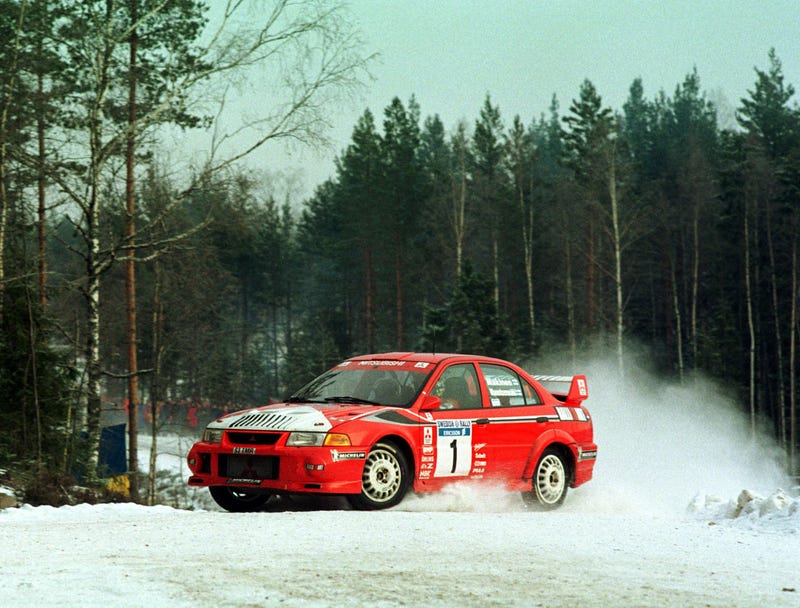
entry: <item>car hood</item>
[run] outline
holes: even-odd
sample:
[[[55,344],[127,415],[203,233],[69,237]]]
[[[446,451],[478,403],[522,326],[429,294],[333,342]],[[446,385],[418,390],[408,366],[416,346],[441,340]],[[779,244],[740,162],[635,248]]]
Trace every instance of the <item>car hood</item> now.
[[[277,404],[231,413],[210,423],[207,428],[218,429],[234,429],[262,431],[288,431],[325,432],[336,425],[390,408],[382,406],[374,406],[339,404]]]

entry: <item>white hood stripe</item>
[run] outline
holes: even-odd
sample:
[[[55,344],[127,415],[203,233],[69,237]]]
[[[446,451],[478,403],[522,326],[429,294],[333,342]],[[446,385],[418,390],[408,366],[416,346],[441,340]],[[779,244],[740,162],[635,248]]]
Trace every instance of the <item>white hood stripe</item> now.
[[[302,431],[310,431],[325,432],[331,428],[331,424],[321,412],[312,407],[306,406],[300,406],[295,408],[283,409],[278,412],[274,411],[256,412],[251,411],[238,416],[234,416],[223,421],[227,428],[234,429],[251,430]]]

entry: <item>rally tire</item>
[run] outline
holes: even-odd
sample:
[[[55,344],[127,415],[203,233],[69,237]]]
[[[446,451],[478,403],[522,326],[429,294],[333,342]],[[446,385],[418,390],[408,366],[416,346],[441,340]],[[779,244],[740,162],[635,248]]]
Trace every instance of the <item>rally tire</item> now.
[[[269,501],[271,494],[263,490],[247,488],[223,486],[210,486],[209,489],[211,495],[215,502],[222,508],[230,512],[251,512],[260,510]]]
[[[534,510],[552,510],[558,508],[565,501],[570,481],[570,468],[560,449],[554,448],[548,448],[542,454],[535,468],[532,480],[532,490],[522,493],[523,500],[527,507]]]
[[[408,490],[410,482],[409,468],[406,458],[402,452],[393,442],[379,442],[371,449],[365,460],[362,476],[362,490],[360,494],[348,495],[348,499],[352,506],[361,510],[373,510],[389,508],[400,503]]]

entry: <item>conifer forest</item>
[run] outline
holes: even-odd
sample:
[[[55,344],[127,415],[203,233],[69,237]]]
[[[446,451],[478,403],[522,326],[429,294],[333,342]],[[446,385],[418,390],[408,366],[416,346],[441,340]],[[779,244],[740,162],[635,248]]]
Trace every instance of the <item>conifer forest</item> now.
[[[332,3],[273,1],[261,21],[242,31],[233,1],[211,20],[206,3],[193,0],[0,0],[0,374],[0,469],[21,462],[30,469],[97,475],[100,432],[107,407],[127,408],[131,471],[146,468],[135,456],[136,434],[175,403],[219,410],[262,404],[285,396],[346,356],[375,352],[416,350],[486,354],[529,364],[555,350],[567,358],[585,360],[590,352],[612,353],[623,375],[627,352],[644,353],[660,374],[686,384],[703,374],[728,388],[755,431],[766,427],[785,454],[787,471],[799,473],[798,398],[800,327],[800,109],[776,51],[766,50],[746,95],[735,102],[735,121],[723,128],[696,69],[671,89],[647,98],[642,80],[633,78],[623,107],[608,107],[591,80],[576,83],[574,96],[520,116],[506,115],[489,93],[472,118],[450,125],[402,91],[382,108],[366,108],[353,126],[349,145],[336,153],[335,172],[304,201],[291,198],[245,160],[254,149],[284,140],[313,146],[324,138],[325,115],[367,83],[370,60],[351,25]],[[203,96],[218,82],[261,64],[276,74],[285,99],[266,100],[248,126],[249,139],[240,149],[202,154],[202,161],[177,169],[161,142],[176,130],[213,130],[220,111]]]

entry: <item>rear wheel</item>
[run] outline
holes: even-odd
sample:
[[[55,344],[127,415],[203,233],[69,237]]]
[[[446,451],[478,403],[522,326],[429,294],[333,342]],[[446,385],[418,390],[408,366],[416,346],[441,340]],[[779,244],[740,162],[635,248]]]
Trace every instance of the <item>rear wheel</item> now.
[[[219,486],[210,486],[209,490],[212,497],[217,504],[224,509],[230,512],[249,512],[256,511],[262,508],[270,498],[271,494],[264,490],[237,487]]]
[[[536,466],[532,480],[532,491],[522,493],[523,500],[528,507],[539,510],[551,510],[560,506],[566,498],[569,482],[569,471],[568,466],[559,450],[554,448],[548,448],[541,456]]]
[[[362,475],[362,490],[360,494],[347,496],[349,501],[356,509],[368,510],[388,508],[397,504],[402,500],[409,486],[409,476],[408,467],[405,456],[395,444],[388,442],[376,444],[367,455]]]

